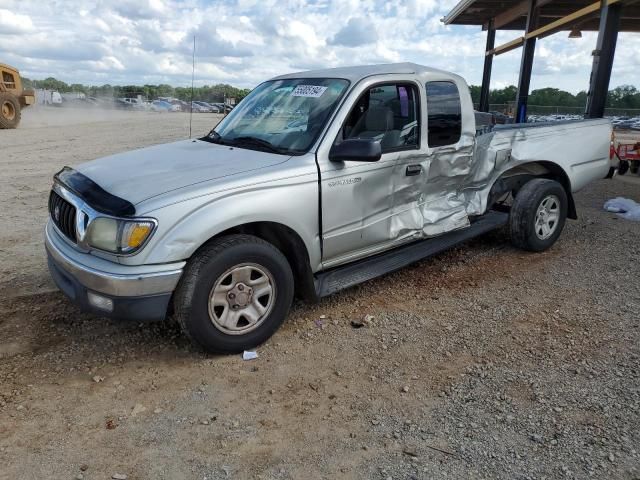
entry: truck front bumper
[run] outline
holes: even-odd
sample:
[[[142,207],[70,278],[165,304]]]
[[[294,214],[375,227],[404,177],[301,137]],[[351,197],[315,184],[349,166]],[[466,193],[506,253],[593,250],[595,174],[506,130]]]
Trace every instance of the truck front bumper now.
[[[45,245],[47,253],[49,270],[54,281],[61,291],[84,310],[108,317],[138,321],[157,321],[166,318],[168,306],[173,292],[181,276],[185,262],[161,265],[129,266],[114,263],[85,253],[77,252],[61,238],[50,221],[45,230]]]

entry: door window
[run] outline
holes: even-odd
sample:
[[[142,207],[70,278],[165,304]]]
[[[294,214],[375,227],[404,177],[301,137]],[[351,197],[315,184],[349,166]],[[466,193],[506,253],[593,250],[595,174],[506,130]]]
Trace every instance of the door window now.
[[[419,112],[418,91],[415,85],[408,83],[393,83],[391,84],[377,85],[368,90],[359,98],[344,124],[340,136],[340,140],[352,138],[371,138],[380,141],[383,153],[393,151],[408,149],[417,149],[419,145]]]
[[[2,79],[4,84],[7,89],[15,89],[16,86],[14,76],[11,74],[7,72],[2,72]]]
[[[460,95],[457,87],[453,82],[447,81],[433,81],[426,84],[427,107],[428,113],[428,142],[430,147],[436,147],[456,144],[460,140],[462,123]]]

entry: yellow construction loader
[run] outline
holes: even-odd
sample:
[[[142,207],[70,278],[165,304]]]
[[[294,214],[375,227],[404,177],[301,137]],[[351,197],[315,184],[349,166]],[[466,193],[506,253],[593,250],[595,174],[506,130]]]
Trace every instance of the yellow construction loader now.
[[[31,89],[23,89],[21,78],[17,69],[8,65],[0,63],[0,129],[10,129],[17,128],[21,118],[21,110],[26,107],[35,103],[35,92]]]

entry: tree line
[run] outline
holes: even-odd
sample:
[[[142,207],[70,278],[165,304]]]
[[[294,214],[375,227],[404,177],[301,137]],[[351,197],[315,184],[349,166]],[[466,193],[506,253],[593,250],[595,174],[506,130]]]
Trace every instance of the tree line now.
[[[528,105],[568,107],[584,108],[587,101],[587,91],[581,91],[574,95],[574,94],[555,88],[548,87],[534,90],[529,94]],[[640,109],[640,91],[635,86],[627,85],[622,85],[613,89],[608,92],[607,103],[607,107],[611,108],[630,109]],[[512,85],[501,89],[495,89],[490,91],[489,100],[489,104],[507,104],[516,100],[517,91],[517,87]],[[470,86],[473,102],[477,104],[480,100],[480,86]]]
[[[166,84],[154,85],[114,85],[90,86],[79,84],[70,84],[51,77],[42,80],[34,80],[23,78],[24,85],[28,88],[33,88],[53,90],[63,93],[74,92],[80,92],[92,97],[127,98],[134,98],[140,95],[144,98],[154,100],[160,97],[172,97],[187,101],[191,98],[191,87],[175,87]],[[193,99],[210,102],[222,102],[227,98],[235,98],[237,102],[246,96],[251,90],[239,88],[226,84],[215,84],[193,88]]]
[[[188,101],[191,97],[191,87],[175,87],[166,84],[154,85],[115,85],[89,86],[78,84],[68,84],[54,78],[50,77],[43,80],[31,80],[23,77],[24,84],[28,87],[56,90],[62,93],[73,92],[82,92],[89,96],[98,97],[134,97],[138,95],[151,100],[161,97],[173,97]],[[551,87],[531,91],[529,98],[529,105],[568,107],[582,107],[586,106],[587,94],[584,90],[575,94]],[[225,98],[235,98],[237,102],[249,93],[251,89],[242,89],[226,84],[217,84],[195,87],[193,98],[199,100],[211,102],[223,102]],[[607,108],[640,109],[640,92],[635,86],[623,85],[608,91]],[[517,88],[513,85],[500,89],[494,89],[490,91],[490,104],[507,104],[516,100]],[[479,103],[481,86],[470,86],[471,95],[474,103]]]

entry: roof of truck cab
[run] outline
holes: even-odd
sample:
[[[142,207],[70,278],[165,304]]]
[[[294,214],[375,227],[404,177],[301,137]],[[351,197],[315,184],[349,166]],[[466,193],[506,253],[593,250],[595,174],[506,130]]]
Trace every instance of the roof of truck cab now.
[[[442,70],[408,62],[398,63],[371,65],[343,67],[296,72],[275,77],[271,80],[282,79],[307,78],[342,78],[352,82],[356,82],[364,78],[375,75],[394,74],[411,74],[436,73],[445,74],[457,77],[457,75]]]

